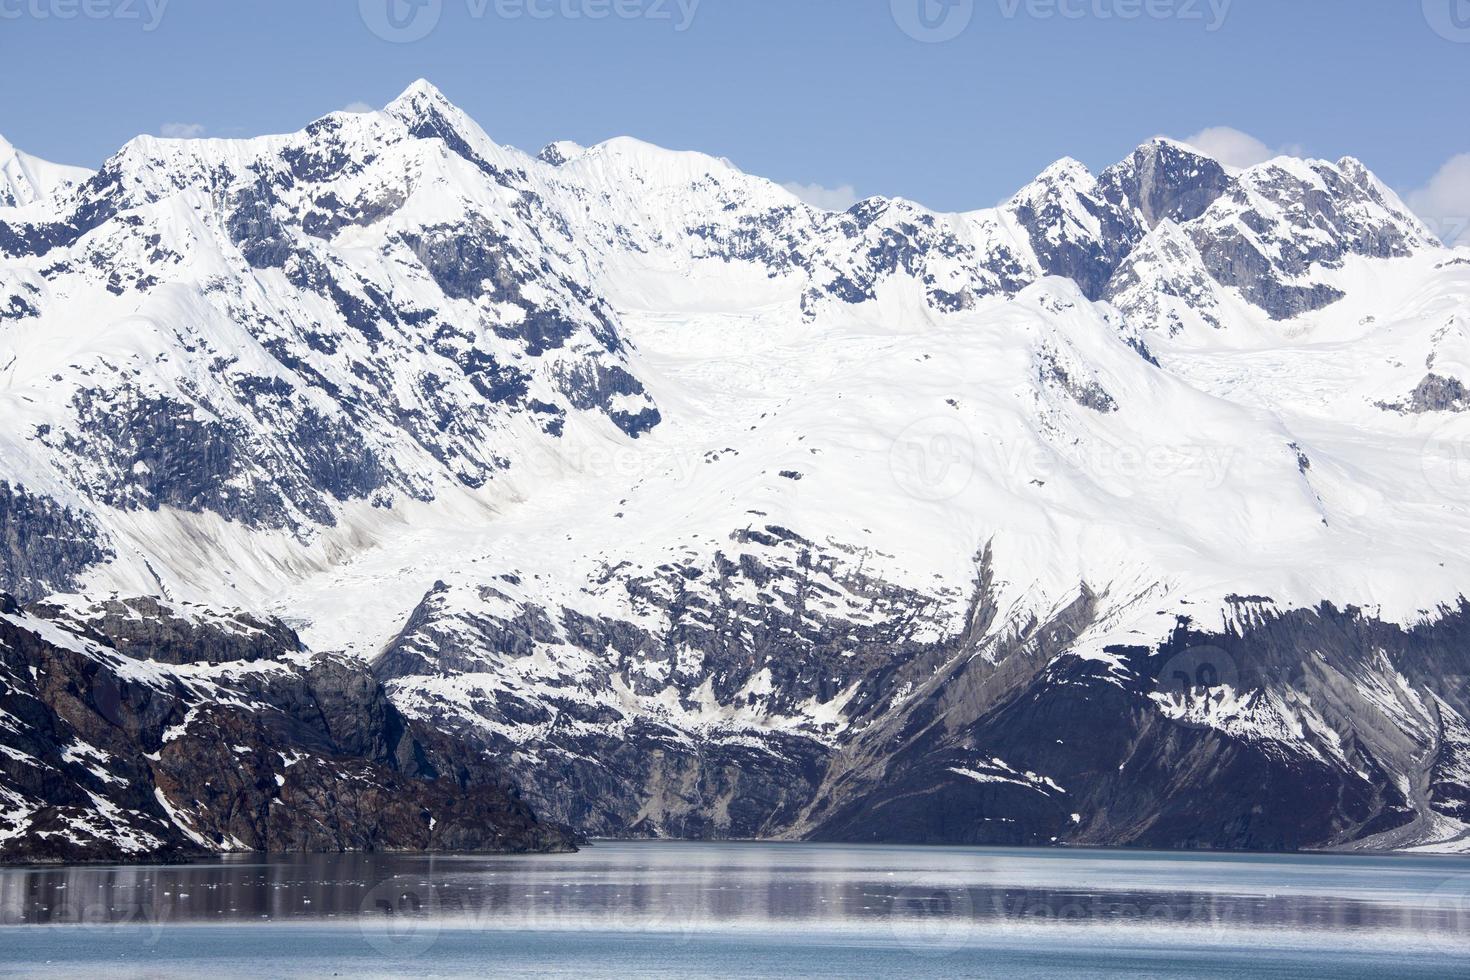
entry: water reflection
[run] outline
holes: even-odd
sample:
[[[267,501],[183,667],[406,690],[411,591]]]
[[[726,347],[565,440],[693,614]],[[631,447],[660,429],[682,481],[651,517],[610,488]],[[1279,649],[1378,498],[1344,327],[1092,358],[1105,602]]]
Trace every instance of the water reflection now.
[[[415,942],[425,922],[471,928],[686,933],[737,927],[878,930],[942,946],[962,930],[993,925],[1116,924],[1230,931],[1267,929],[1343,933],[1390,931],[1429,935],[1450,943],[1470,942],[1470,860],[1424,857],[1278,857],[776,845],[658,844],[601,844],[576,855],[533,857],[366,855],[223,859],[206,863],[155,867],[35,868],[0,870],[0,924],[172,925],[189,923],[304,922],[340,919],[386,926],[392,942]]]

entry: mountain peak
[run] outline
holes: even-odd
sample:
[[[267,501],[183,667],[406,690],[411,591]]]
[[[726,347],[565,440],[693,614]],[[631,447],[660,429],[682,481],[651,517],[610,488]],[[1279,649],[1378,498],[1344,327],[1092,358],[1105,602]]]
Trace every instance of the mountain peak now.
[[[1048,201],[1053,201],[1062,196],[1091,193],[1096,184],[1096,179],[1084,164],[1071,157],[1063,157],[1047,167],[1028,184],[1016,192],[1008,202],[1011,208],[1038,208]]]
[[[424,78],[419,78],[412,83],[395,99],[386,108],[390,112],[397,108],[403,108],[428,104],[438,104],[453,107],[453,105],[438,87]]]
[[[124,842],[196,833],[206,849],[322,840],[325,847],[474,847],[462,822],[502,806],[465,780],[511,780],[589,837],[717,827],[721,836],[894,837],[986,843],[1348,845],[1343,814],[1370,830],[1470,798],[1470,776],[1440,794],[1440,762],[1460,773],[1470,701],[1443,677],[1470,672],[1463,608],[1434,628],[1420,610],[1456,602],[1470,576],[1470,528],[1460,469],[1470,348],[1454,325],[1470,294],[1450,252],[1423,256],[1392,200],[1352,166],[1285,161],[1235,175],[1172,141],[1152,140],[1096,179],[1077,160],[1058,160],[1008,204],[967,215],[936,214],[904,199],[870,199],[839,215],[802,208],[790,191],[712,157],[620,137],[589,149],[554,143],[539,162],[493,140],[428,82],[414,83],[384,113],[335,114],[290,134],[199,143],[140,137],[89,184],[52,198],[26,153],[0,163],[31,204],[0,211],[0,589],[58,618],[24,617],[0,594],[0,681],[45,709],[22,734],[0,724],[0,857],[114,860]],[[333,792],[365,773],[398,838],[320,835],[310,821],[236,824],[234,816]],[[726,807],[713,791],[671,807],[643,772],[711,787],[738,770],[751,806]],[[414,796],[413,780],[493,750],[506,765]],[[242,756],[266,794],[208,788],[220,765]],[[895,756],[888,737],[926,725],[937,710],[962,738],[916,736]],[[1218,705],[1200,679],[1202,649],[1225,644],[1214,664],[1232,702]],[[113,736],[118,688],[158,688]],[[1200,780],[1128,760],[1199,760]],[[171,733],[158,770],[128,762]],[[1434,712],[1380,710],[1384,689],[1406,706],[1434,701]],[[1081,751],[1055,720],[1099,732]],[[1134,801],[1102,822],[1089,800]],[[1195,825],[1176,818],[1185,795],[1204,813]],[[1411,748],[1441,743],[1458,751],[1427,760]],[[1223,744],[1244,764],[1212,767]],[[1278,786],[1319,787],[1282,803]],[[1247,663],[1259,647],[1280,672]],[[147,677],[128,665],[148,645]]]
[[[1138,146],[1131,155],[1108,169],[1098,178],[1105,196],[1116,204],[1127,203],[1136,208],[1149,228],[1157,227],[1164,220],[1187,222],[1199,216],[1222,194],[1230,188],[1233,180],[1219,162],[1189,145],[1166,137],[1155,137]]]
[[[1056,161],[1043,170],[1037,177],[1037,181],[1063,181],[1075,184],[1090,184],[1094,179],[1090,170],[1083,164],[1074,158],[1067,156]]]
[[[56,164],[34,157],[15,147],[0,135],[0,206],[12,207],[28,204],[85,181],[93,172],[87,169]]]
[[[506,150],[494,143],[474,120],[427,80],[419,79],[412,84],[383,110],[404,125],[411,136],[420,139],[441,139],[451,151],[480,167],[491,167],[490,159],[502,157]]]
[[[444,135],[437,131],[445,128],[462,131],[474,125],[470,117],[444,95],[436,86],[424,79],[419,79],[406,88],[402,94],[387,105],[384,111],[402,122],[417,135],[428,135],[417,130],[428,129],[435,135]]]
[[[587,148],[577,143],[567,140],[553,141],[544,147],[538,155],[538,159],[553,166],[561,166],[581,156],[587,152]]]
[[[1162,166],[1178,171],[1193,171],[1197,173],[1228,173],[1226,167],[1213,155],[1185,142],[1164,136],[1157,136],[1140,143],[1128,157],[1113,166],[1117,168],[1130,165],[1138,169]]]
[[[1170,150],[1206,159],[1215,159],[1212,155],[1192,144],[1163,135],[1159,135],[1145,141],[1136,148],[1135,154],[1142,152],[1155,152]]]

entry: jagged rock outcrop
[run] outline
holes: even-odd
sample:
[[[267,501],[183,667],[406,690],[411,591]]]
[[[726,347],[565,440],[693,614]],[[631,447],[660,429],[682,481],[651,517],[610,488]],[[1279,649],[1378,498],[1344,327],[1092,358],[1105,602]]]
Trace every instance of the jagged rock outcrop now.
[[[1052,844],[1266,850],[1325,848],[1395,834],[1404,841],[1432,834],[1438,818],[1458,816],[1460,795],[1433,778],[1464,769],[1459,733],[1470,714],[1470,661],[1465,643],[1470,607],[1462,606],[1434,624],[1405,629],[1377,621],[1357,609],[1322,608],[1279,615],[1243,602],[1245,621],[1227,634],[1202,631],[1186,621],[1158,648],[1124,648],[1116,665],[1065,656],[1034,664],[1035,672],[990,701],[960,713],[945,699],[966,673],[987,669],[966,661],[937,683],[917,715],[934,719],[930,725],[885,725],[874,736],[880,744],[897,734],[899,751],[879,753],[857,792],[820,815],[815,835],[823,839],[1042,845]]]
[[[96,609],[22,608],[10,597],[0,595],[0,860],[34,862],[170,860],[225,850],[282,852],[372,850],[540,851],[570,849],[575,839],[560,827],[537,821],[492,760],[402,717],[361,662],[306,653],[289,629],[245,617],[190,616],[149,600],[107,603]]]
[[[58,592],[71,591],[77,586],[78,576],[89,568],[115,556],[107,543],[101,528],[84,513],[78,512],[54,500],[28,492],[24,486],[12,486],[7,480],[0,480],[0,592],[8,592],[27,600]]]
[[[1459,598],[1470,575],[1463,378],[1470,377],[1470,263],[1438,242],[1361,163],[1279,159],[1237,171],[1171,139],[1152,139],[1100,174],[1064,159],[998,206],[954,215],[879,197],[828,212],[721,159],[619,139],[528,154],[500,145],[424,81],[379,112],[328,115],[294,134],[252,140],[133,140],[94,173],[57,173],[0,203],[0,586],[11,593],[0,736],[0,855],[154,857],[220,848],[560,848],[570,833],[1233,847],[1463,846],[1470,836]]]
[[[984,564],[967,630],[934,643],[917,640],[919,597],[897,595],[871,634],[854,634],[808,609],[795,612],[703,603],[697,590],[663,606],[670,630],[656,637],[633,625],[519,604],[503,593],[474,597],[436,586],[375,668],[410,714],[429,719],[466,742],[509,753],[518,780],[539,809],[592,835],[807,838],[848,841],[1286,850],[1340,847],[1390,834],[1400,841],[1429,839],[1464,812],[1470,685],[1469,606],[1406,630],[1355,609],[1276,612],[1268,599],[1234,599],[1240,620],[1227,632],[1209,632],[1183,620],[1161,646],[1112,648],[1104,659],[1070,653],[1097,620],[1101,597],[1085,593],[1053,618],[1009,635],[987,635],[993,616]],[[797,570],[767,567],[755,572],[774,593],[800,594],[815,584]],[[687,618],[701,608],[752,634],[732,650],[726,628],[705,629]],[[749,571],[728,566],[700,584],[728,597]],[[572,662],[607,656],[606,680],[567,672]],[[778,648],[761,642],[762,633],[784,637]]]

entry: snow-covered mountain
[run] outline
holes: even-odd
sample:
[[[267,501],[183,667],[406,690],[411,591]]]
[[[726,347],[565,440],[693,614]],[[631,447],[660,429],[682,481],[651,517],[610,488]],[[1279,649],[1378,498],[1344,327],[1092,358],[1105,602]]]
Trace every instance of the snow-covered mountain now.
[[[52,164],[17,150],[0,135],[0,207],[21,207],[72,189],[92,176],[91,172],[83,168]]]
[[[495,761],[538,813],[585,833],[1237,847],[1454,846],[1470,834],[1470,653],[1465,638],[1470,509],[1463,461],[1470,424],[1470,251],[1445,249],[1360,162],[1281,159],[1236,172],[1180,143],[1154,139],[1100,175],[1063,160],[997,208],[955,215],[883,198],[827,213],[722,160],[619,139],[590,148],[556,142],[534,157],[500,145],[423,81],[378,113],[328,115],[299,133],[241,141],[134,139],[97,172],[0,212],[0,587],[18,597],[8,628],[55,641],[58,620],[86,633],[99,608],[194,610],[228,632],[275,624],[333,663],[367,664],[401,715]],[[49,802],[13,776],[37,760],[0,676],[0,839],[20,837]],[[153,766],[161,819],[217,848],[249,844]],[[94,793],[109,801],[106,753],[90,741]]]

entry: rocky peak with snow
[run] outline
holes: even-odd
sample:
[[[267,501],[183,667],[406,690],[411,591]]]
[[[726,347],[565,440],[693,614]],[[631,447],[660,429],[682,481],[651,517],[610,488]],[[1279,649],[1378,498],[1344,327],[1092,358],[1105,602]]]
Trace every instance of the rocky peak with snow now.
[[[36,656],[74,672],[114,671],[120,650],[78,623],[133,621],[168,641],[174,714],[234,703],[238,678],[182,690],[180,604],[228,630],[301,637],[303,652],[366,672],[405,720],[499,763],[538,811],[583,833],[1267,847],[1440,844],[1466,834],[1464,591],[1470,530],[1457,449],[1470,423],[1470,262],[1441,246],[1361,163],[1279,159],[1235,173],[1175,141],[1151,140],[1099,175],[1064,159],[999,207],[952,215],[881,197],[832,214],[720,158],[619,138],[591,147],[556,142],[535,157],[498,144],[439,91],[419,81],[381,112],[327,115],[296,133],[242,140],[133,140],[103,165],[0,208],[0,590],[14,595],[0,708],[40,697],[59,718],[69,707],[24,680]],[[72,844],[112,855],[127,841],[255,846],[275,825],[224,828],[194,773],[139,762],[124,778],[162,791],[154,806],[78,762],[64,805],[100,814]],[[12,754],[0,780],[0,841],[36,841],[62,819]],[[376,783],[441,802],[429,776],[372,755]],[[296,667],[250,689],[261,704],[300,693]],[[65,744],[2,743],[48,766]]]
[[[1221,164],[1184,144],[1164,138],[1157,138],[1143,144],[1126,159],[1103,172],[1099,179],[1103,196],[1116,206],[1136,211],[1146,229],[1154,229],[1165,219],[1180,224],[1195,220],[1223,194],[1230,190],[1234,182]]]

